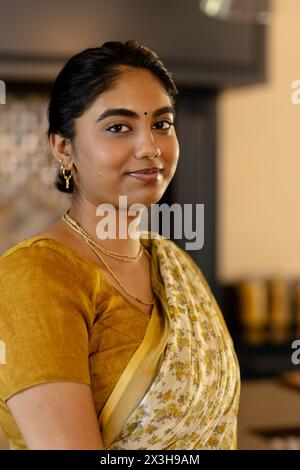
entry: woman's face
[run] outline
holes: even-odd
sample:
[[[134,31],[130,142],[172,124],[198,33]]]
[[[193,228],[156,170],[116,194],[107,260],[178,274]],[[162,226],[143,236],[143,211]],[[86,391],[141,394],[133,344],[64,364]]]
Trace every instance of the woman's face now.
[[[79,118],[75,120],[75,137],[72,145],[75,156],[74,164],[76,168],[75,181],[79,188],[80,197],[97,206],[101,203],[110,203],[118,207],[119,195],[126,195],[128,206],[135,203],[140,203],[148,206],[159,201],[163,195],[175,172],[179,155],[179,147],[174,127],[174,117],[170,109],[171,105],[170,98],[159,80],[147,70],[141,69],[124,69],[115,86],[111,89],[100,94],[86,112]],[[134,171],[153,167],[163,168],[161,174],[154,181],[143,181],[127,174]],[[109,110],[113,110],[110,115],[103,115]],[[158,110],[164,108],[158,115]]]

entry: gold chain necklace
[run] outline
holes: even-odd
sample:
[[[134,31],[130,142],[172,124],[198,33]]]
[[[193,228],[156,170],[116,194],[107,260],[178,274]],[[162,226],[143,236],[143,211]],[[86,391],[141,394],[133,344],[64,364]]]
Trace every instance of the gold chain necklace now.
[[[140,299],[133,294],[130,293],[124,286],[114,273],[109,267],[106,263],[103,258],[100,254],[97,249],[99,245],[91,243],[92,237],[73,219],[68,215],[68,219],[64,214],[62,218],[71,228],[81,235],[84,240],[95,253],[105,266],[110,273],[114,278],[123,290],[130,296],[134,298],[138,301],[146,305],[154,305],[154,300],[151,302],[146,302]],[[144,248],[141,243],[142,248],[142,252],[144,251],[150,260],[150,255]],[[68,220],[71,219],[72,223]]]
[[[140,246],[138,254],[134,256],[122,255],[113,251],[106,249],[102,247],[97,243],[94,240],[83,228],[83,227],[78,224],[74,219],[70,217],[68,213],[66,212],[62,217],[64,221],[70,225],[76,232],[80,234],[84,234],[86,237],[90,242],[92,244],[98,249],[109,256],[110,256],[121,261],[125,261],[130,262],[137,260],[142,256],[144,249],[143,245],[140,242]]]

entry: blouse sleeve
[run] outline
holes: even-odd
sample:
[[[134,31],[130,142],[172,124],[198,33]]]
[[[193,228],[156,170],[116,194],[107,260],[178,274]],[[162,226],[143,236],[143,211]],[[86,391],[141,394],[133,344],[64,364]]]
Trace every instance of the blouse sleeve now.
[[[46,247],[34,245],[18,249],[0,260],[0,339],[2,355],[0,362],[0,399],[6,402],[10,397],[22,390],[41,383],[59,381],[70,381],[91,384],[89,370],[89,318],[88,311],[90,306],[84,288],[84,284],[74,266],[60,253]]]

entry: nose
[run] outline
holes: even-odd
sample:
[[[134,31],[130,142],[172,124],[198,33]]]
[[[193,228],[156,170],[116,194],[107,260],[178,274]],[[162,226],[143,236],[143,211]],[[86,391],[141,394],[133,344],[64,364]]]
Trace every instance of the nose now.
[[[135,158],[140,159],[146,157],[151,160],[161,155],[161,151],[154,141],[152,133],[145,132],[141,137],[135,153]]]

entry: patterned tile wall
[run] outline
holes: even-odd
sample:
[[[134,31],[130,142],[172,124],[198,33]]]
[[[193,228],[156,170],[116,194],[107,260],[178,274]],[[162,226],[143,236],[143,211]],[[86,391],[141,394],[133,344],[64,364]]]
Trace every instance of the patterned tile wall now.
[[[6,104],[0,105],[0,241],[0,255],[6,249],[24,239],[33,236],[61,215],[69,205],[69,196],[60,192],[53,186],[56,168],[54,159],[50,152],[47,139],[47,112],[48,96],[44,94],[15,94],[6,95]]]

